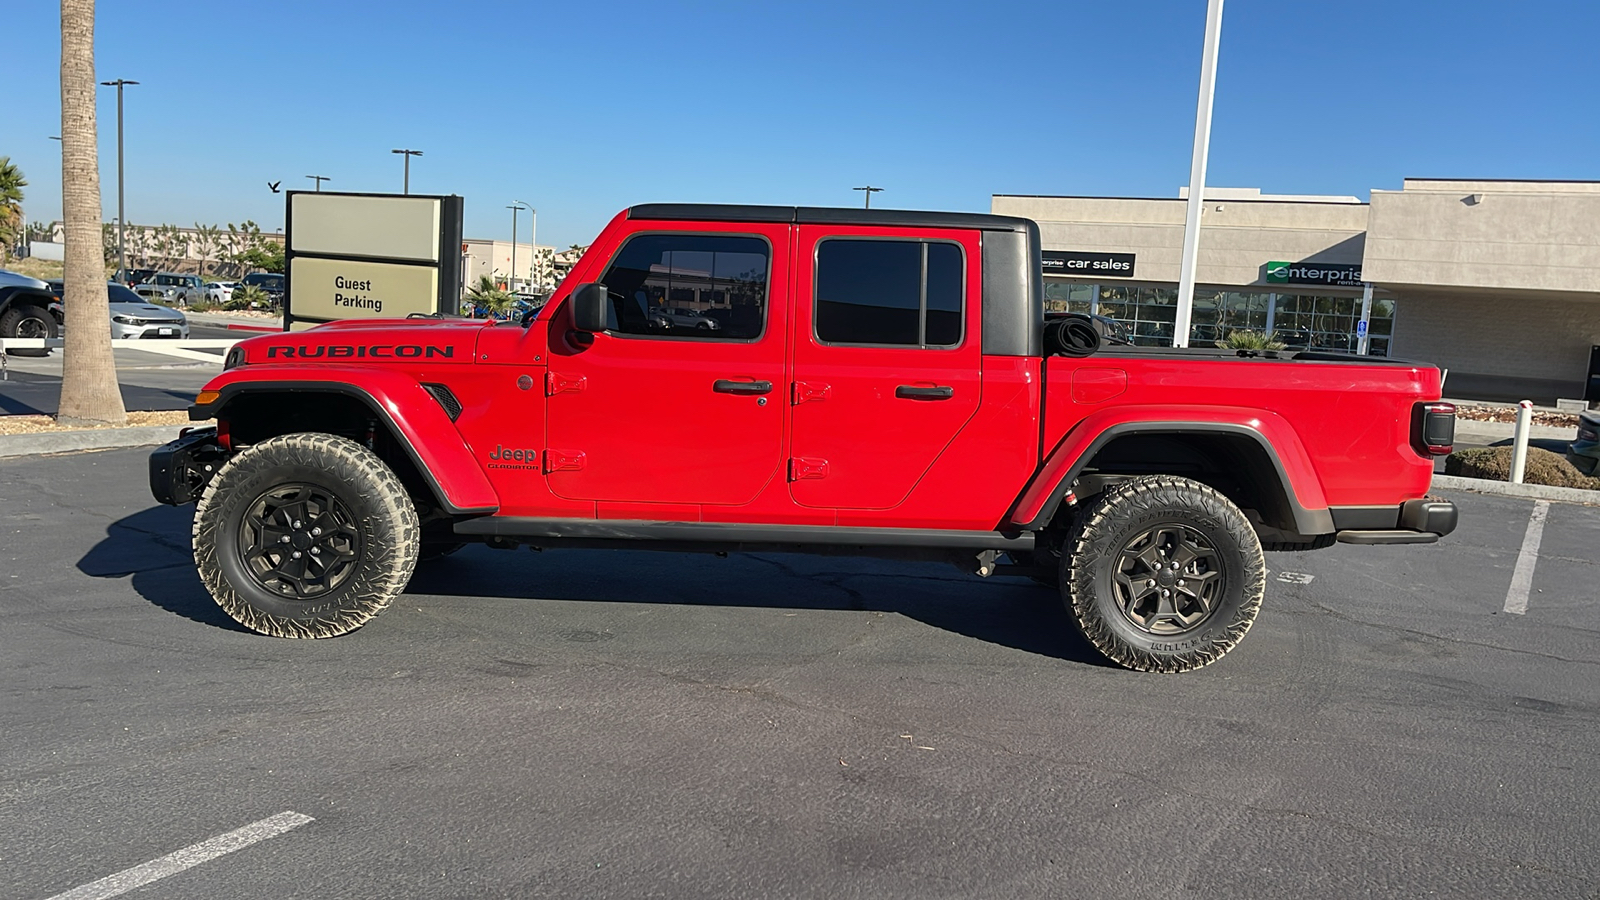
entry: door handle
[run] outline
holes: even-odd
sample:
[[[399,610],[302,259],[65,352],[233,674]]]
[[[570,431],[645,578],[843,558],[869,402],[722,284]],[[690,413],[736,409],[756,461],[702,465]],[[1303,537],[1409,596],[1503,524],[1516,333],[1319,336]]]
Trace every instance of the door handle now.
[[[953,398],[953,388],[949,386],[927,386],[901,385],[896,388],[895,394],[896,398],[919,400],[944,400]]]
[[[714,392],[742,395],[756,395],[770,393],[773,386],[771,381],[736,381],[728,379],[717,379],[713,385]]]

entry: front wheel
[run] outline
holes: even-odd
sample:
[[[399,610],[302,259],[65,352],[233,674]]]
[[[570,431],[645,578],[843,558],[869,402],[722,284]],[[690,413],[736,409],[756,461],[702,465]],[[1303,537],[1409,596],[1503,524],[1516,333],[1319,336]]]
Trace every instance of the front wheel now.
[[[220,608],[250,630],[277,637],[318,638],[338,636],[358,628],[391,603],[407,584],[419,556],[420,530],[414,506],[398,478],[372,451],[348,439],[326,434],[304,433],[269,438],[239,453],[212,479],[199,503],[193,526],[194,554],[201,578]]]
[[[1259,540],[1248,520],[1232,502],[1209,486],[1186,478],[1158,476],[1133,479],[1109,489],[1077,523],[1063,547],[1061,577],[1063,596],[1084,637],[1109,659],[1127,668],[1150,672],[1174,673],[1197,669],[1219,659],[1239,643],[1257,616],[1265,590],[1265,565]]]
[[[0,313],[0,337],[25,339],[54,338],[59,335],[59,329],[53,315],[42,307],[17,303]],[[11,349],[4,352],[21,357],[42,357],[50,355],[50,348],[33,349]]]

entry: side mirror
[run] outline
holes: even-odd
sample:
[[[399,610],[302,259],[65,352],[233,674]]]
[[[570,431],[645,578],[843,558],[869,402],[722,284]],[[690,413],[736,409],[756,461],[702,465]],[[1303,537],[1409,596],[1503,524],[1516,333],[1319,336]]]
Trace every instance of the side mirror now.
[[[587,283],[576,288],[571,297],[573,324],[575,330],[590,334],[605,331],[607,327],[609,299],[606,285],[599,283]]]

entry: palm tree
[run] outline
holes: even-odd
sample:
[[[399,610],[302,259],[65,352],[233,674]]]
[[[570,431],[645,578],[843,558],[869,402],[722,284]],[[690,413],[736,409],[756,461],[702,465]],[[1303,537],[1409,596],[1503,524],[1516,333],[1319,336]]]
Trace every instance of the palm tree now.
[[[24,222],[22,203],[24,196],[23,188],[28,185],[22,173],[8,157],[0,157],[0,264],[7,260],[11,249],[18,241]]]
[[[483,275],[477,284],[468,288],[468,299],[476,305],[485,308],[491,313],[505,313],[515,304],[516,298],[510,292],[500,289],[490,275]]]
[[[94,55],[95,0],[61,0],[61,73],[64,252],[64,301],[66,330],[58,421],[65,424],[120,424],[126,421],[110,342],[108,294],[101,249],[101,212],[97,148],[96,87]]]
[[[220,228],[215,225],[201,225],[197,222],[195,226],[195,236],[194,245],[199,256],[199,273],[202,278],[206,277],[206,265],[212,253],[220,248]]]

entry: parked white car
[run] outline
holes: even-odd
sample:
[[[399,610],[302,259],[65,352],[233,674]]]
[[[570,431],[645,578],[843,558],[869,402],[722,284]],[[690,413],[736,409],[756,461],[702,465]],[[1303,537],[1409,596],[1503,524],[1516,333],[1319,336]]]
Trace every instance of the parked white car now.
[[[210,302],[217,303],[225,303],[230,300],[233,290],[237,286],[237,282],[210,282],[205,285],[205,299]]]

